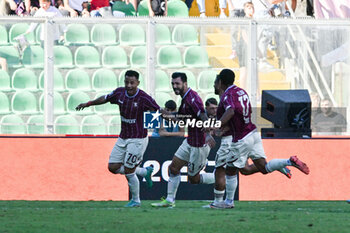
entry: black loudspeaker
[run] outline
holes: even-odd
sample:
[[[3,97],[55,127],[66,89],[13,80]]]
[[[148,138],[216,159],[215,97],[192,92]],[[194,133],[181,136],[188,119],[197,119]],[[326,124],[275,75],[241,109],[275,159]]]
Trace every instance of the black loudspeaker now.
[[[275,128],[281,128],[285,129],[287,128],[298,129],[310,129],[311,115],[311,102],[309,94],[307,90],[263,90],[262,93],[261,116],[266,119],[272,122]]]

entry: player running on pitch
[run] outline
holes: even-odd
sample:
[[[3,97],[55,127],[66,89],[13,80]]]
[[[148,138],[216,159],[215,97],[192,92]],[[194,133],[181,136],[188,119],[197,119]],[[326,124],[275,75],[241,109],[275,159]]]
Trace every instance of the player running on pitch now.
[[[210,147],[215,147],[215,141],[208,131],[208,133],[203,132],[202,128],[188,126],[188,137],[183,142],[176,152],[169,167],[169,179],[167,189],[167,198],[158,203],[151,203],[153,207],[175,207],[175,198],[178,187],[180,183],[180,171],[183,166],[188,166],[188,177],[191,184],[214,184],[214,173],[200,173],[206,164],[206,160],[210,151]],[[197,93],[187,86],[187,77],[185,73],[176,72],[172,74],[172,86],[176,95],[180,95],[182,98],[181,104],[179,108],[178,114],[188,116],[190,120],[194,119],[205,122],[203,121],[209,120],[205,112],[202,100]]]
[[[267,162],[260,135],[257,131],[256,127],[251,121],[251,113],[252,113],[250,101],[246,91],[234,85],[235,76],[233,71],[224,68],[220,73],[215,81],[215,88],[222,91],[223,93],[221,97],[217,112],[217,114],[222,124],[222,127],[229,126],[233,137],[232,143],[229,154],[226,158],[226,199],[224,205],[216,203],[215,202],[211,204],[213,208],[233,208],[234,206],[233,198],[237,185],[237,174],[238,170],[245,167],[248,158],[252,159],[257,169],[264,174],[270,173],[274,171],[283,169],[286,166],[294,166],[304,173],[309,175],[309,169],[307,165],[301,161],[296,156],[292,156],[288,159],[272,159],[271,161]]]
[[[143,115],[145,111],[152,111],[159,110],[160,108],[153,98],[143,91],[138,88],[139,82],[139,73],[129,69],[125,74],[124,87],[119,87],[107,95],[99,97],[94,100],[79,104],[76,108],[77,111],[82,110],[87,107],[104,104],[108,102],[119,105],[121,120],[121,130],[120,135],[110,155],[108,166],[109,171],[114,174],[125,174],[132,197],[131,201],[124,207],[139,207],[141,204],[139,196],[139,180],[135,174],[139,175],[145,178],[148,186],[151,187],[152,183],[151,176],[153,171],[152,167],[143,168],[139,167],[148,144],[147,130],[143,126]]]

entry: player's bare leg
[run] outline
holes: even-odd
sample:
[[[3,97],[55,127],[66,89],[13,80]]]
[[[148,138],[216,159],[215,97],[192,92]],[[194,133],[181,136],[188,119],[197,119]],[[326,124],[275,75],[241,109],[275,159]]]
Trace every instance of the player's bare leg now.
[[[143,177],[146,179],[147,186],[150,188],[153,186],[152,177],[153,170],[153,166],[151,166],[143,168],[138,166],[135,171],[136,175]],[[109,163],[108,166],[109,171],[114,174],[120,174],[125,175],[125,169],[123,164],[121,163]]]
[[[259,170],[254,163],[252,164],[248,164],[248,162],[247,162],[245,167],[240,169],[240,173],[244,175],[252,175],[252,174],[260,172]],[[279,171],[283,174],[288,178],[291,178],[292,175],[290,170],[286,167],[284,167],[278,170]]]

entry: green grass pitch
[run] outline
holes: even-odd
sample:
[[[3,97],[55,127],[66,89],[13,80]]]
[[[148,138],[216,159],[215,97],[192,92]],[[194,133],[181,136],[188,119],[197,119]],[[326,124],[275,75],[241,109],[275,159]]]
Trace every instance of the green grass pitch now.
[[[0,233],[6,233],[33,232],[37,233],[66,232],[92,232],[96,233],[105,232],[130,232],[151,233],[158,232],[162,233],[173,232],[177,233],[186,232],[200,233],[229,232],[318,232],[349,232],[350,226],[350,205],[344,201],[270,201],[252,202],[244,201],[236,202],[236,208],[224,210],[201,208],[210,203],[206,201],[177,201],[175,208],[154,208],[150,206],[151,201],[143,201],[141,208],[126,209],[122,206],[127,202],[115,202],[111,201],[101,202],[90,201],[86,202],[25,201],[0,201]]]

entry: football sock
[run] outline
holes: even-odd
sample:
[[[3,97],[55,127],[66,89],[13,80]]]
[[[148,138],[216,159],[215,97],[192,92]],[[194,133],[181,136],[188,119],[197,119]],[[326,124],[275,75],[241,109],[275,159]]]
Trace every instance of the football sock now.
[[[223,201],[223,197],[224,197],[225,190],[218,190],[214,189],[214,203],[218,203]]]
[[[139,193],[139,180],[136,175],[135,173],[130,173],[132,174],[127,174],[125,175],[128,182],[129,188],[130,191],[132,196],[132,200],[136,202],[140,202]]]
[[[170,202],[174,202],[175,200],[176,193],[181,180],[181,176],[179,175],[174,175],[170,173],[169,179],[168,181],[167,192],[167,196],[166,200]]]
[[[226,199],[231,200],[235,199],[234,198],[234,196],[237,186],[237,175],[231,176],[226,175]]]
[[[265,165],[266,171],[270,173],[276,170],[280,170],[282,168],[286,166],[290,166],[292,165],[290,160],[288,159],[273,159],[271,160]]]
[[[116,172],[116,174],[125,174],[124,166],[122,165]]]
[[[136,171],[135,169],[136,174],[142,177],[145,177],[147,174],[147,169],[146,168],[136,167]]]
[[[200,184],[211,184],[215,183],[215,177],[214,173],[201,173],[200,176]]]

